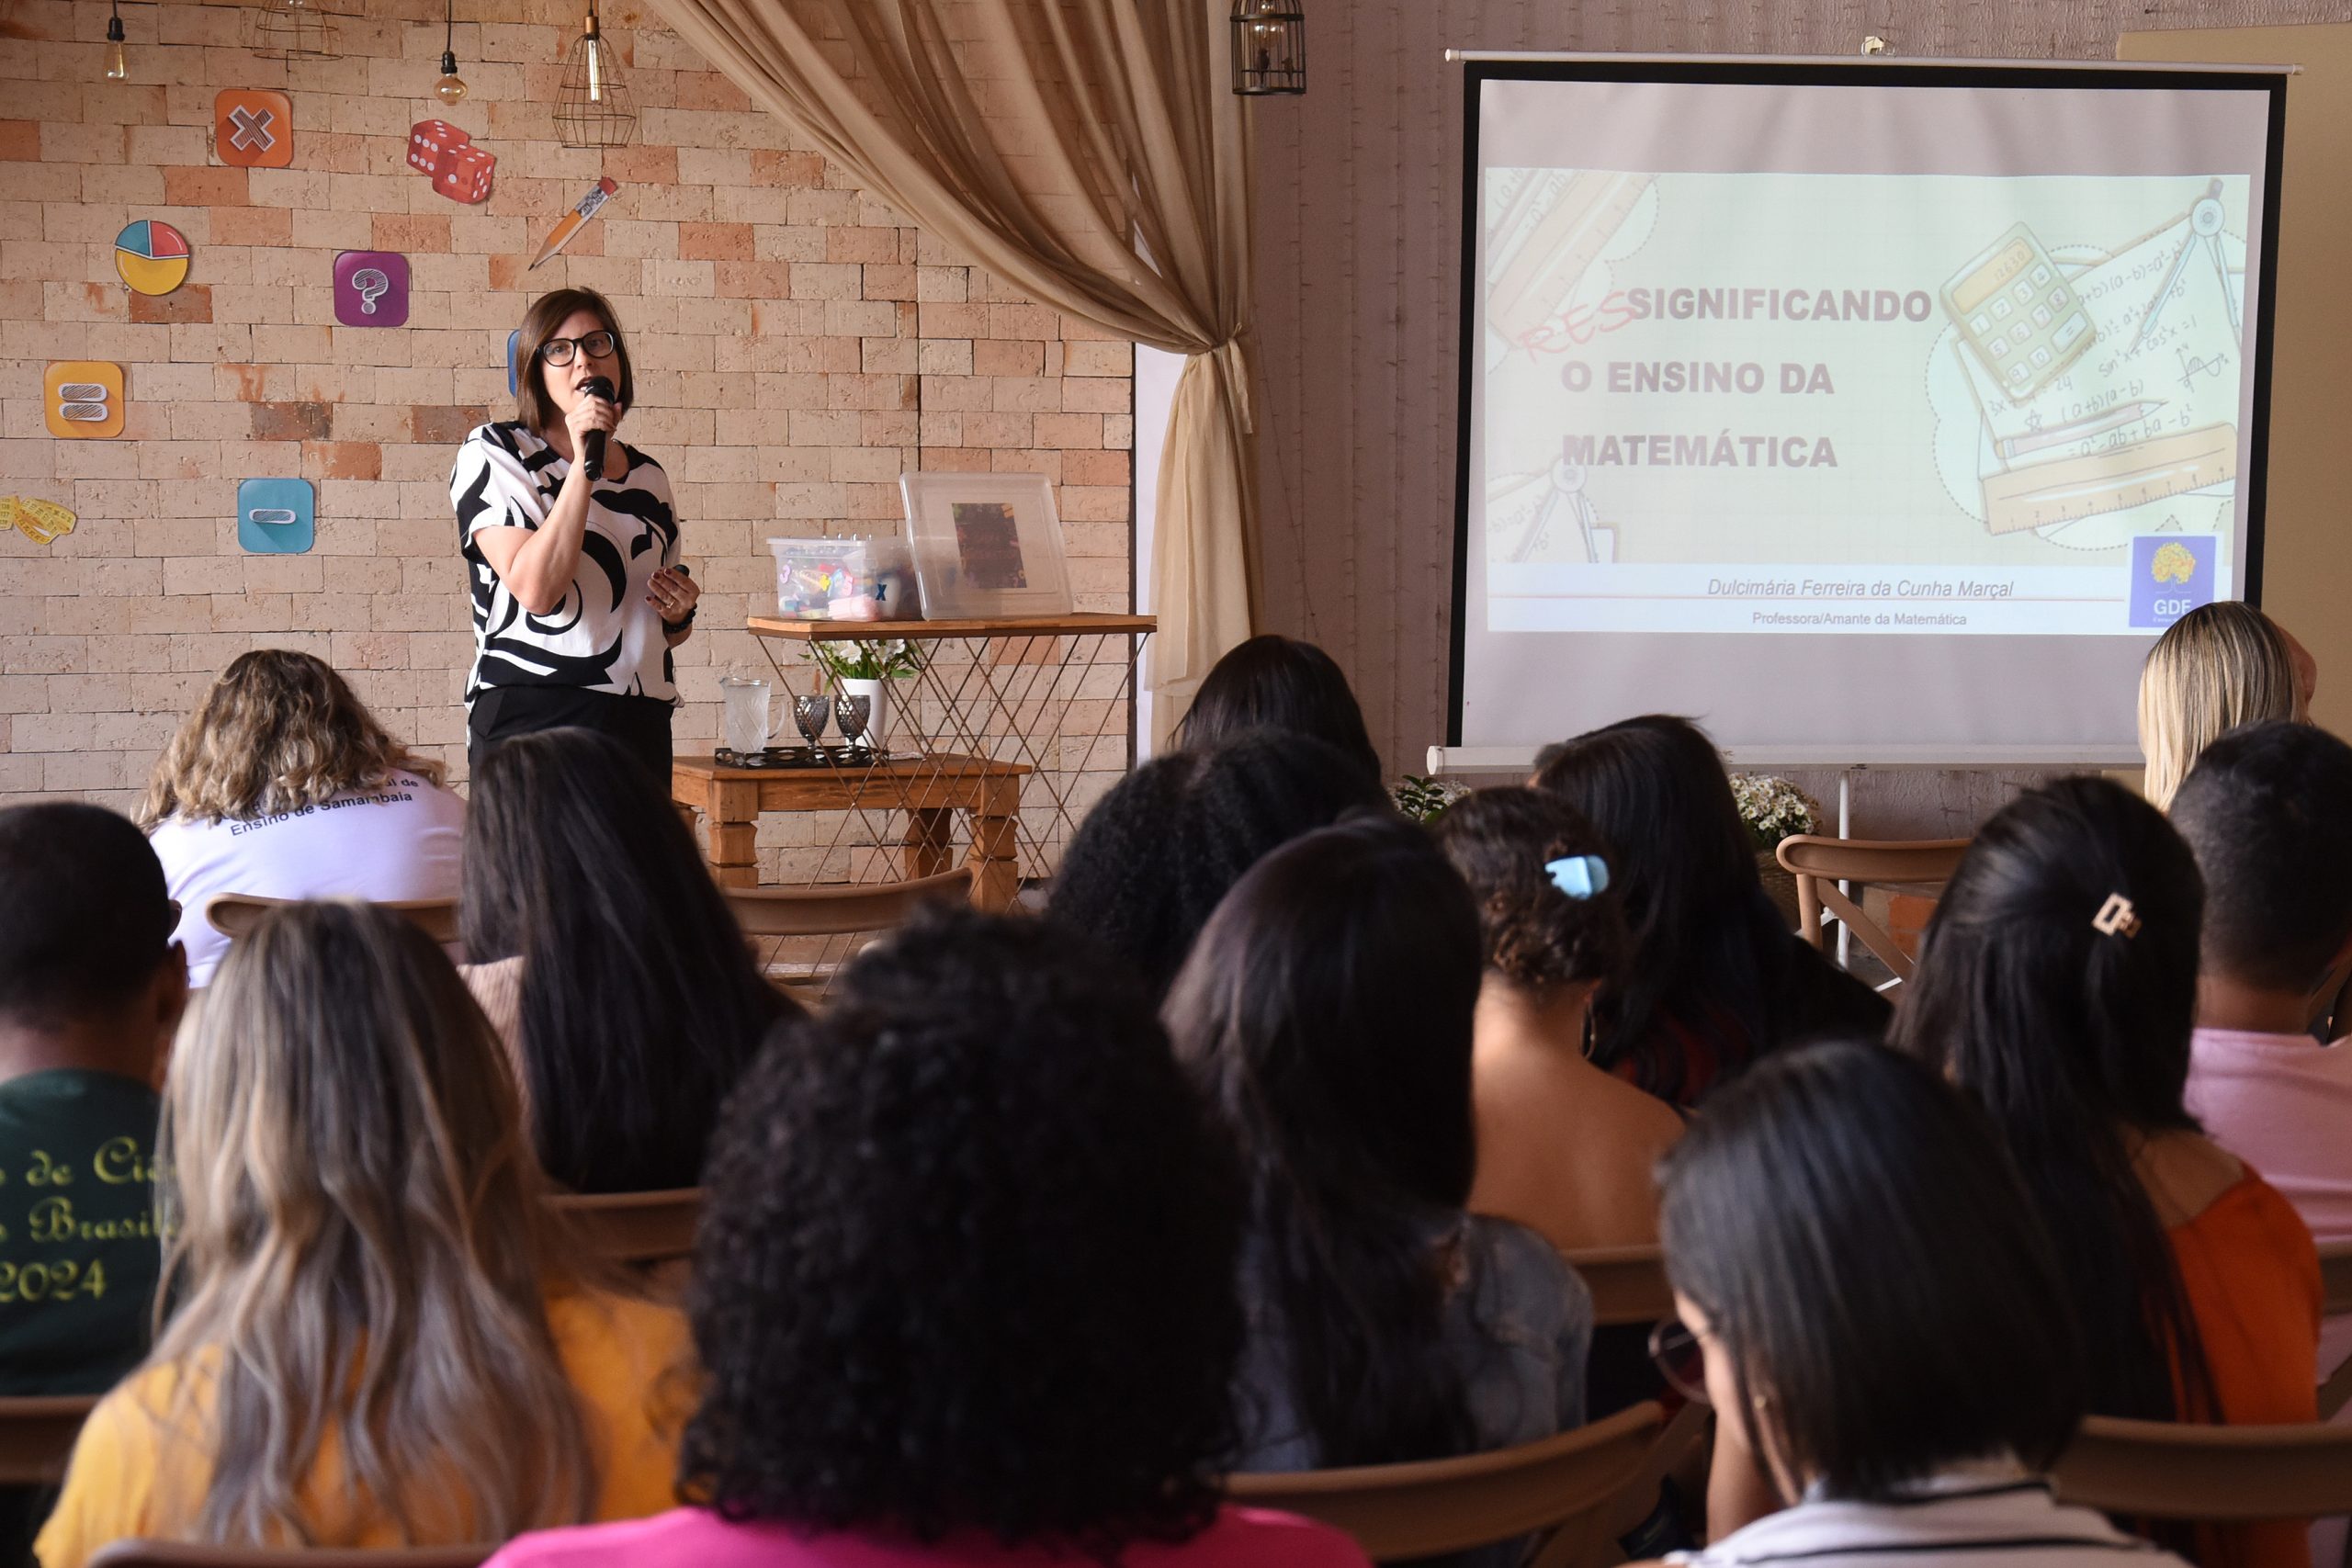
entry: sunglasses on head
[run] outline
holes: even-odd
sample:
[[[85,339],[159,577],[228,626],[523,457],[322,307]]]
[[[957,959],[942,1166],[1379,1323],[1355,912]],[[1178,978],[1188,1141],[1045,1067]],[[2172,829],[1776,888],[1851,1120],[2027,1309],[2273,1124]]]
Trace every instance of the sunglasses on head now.
[[[547,340],[538,350],[540,360],[552,367],[563,367],[572,362],[576,353],[583,353],[592,359],[611,356],[616,350],[616,338],[610,330],[599,330],[573,339],[557,337]]]

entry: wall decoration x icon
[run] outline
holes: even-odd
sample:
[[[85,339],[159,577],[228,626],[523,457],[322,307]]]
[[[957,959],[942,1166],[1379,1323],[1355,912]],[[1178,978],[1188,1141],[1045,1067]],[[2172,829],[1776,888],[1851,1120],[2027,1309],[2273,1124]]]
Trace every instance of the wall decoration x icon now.
[[[292,165],[295,127],[291,100],[282,92],[260,89],[224,89],[216,96],[214,107],[215,150],[222,164],[232,167],[283,168]]]
[[[266,152],[274,146],[277,139],[269,128],[276,117],[272,111],[266,109],[255,110],[243,106],[232,110],[229,118],[232,127],[232,144],[240,150]]]

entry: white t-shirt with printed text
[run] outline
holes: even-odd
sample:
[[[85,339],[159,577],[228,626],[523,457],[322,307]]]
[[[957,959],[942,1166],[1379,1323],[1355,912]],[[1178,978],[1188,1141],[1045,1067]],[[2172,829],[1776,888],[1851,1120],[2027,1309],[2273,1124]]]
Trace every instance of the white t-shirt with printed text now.
[[[349,897],[381,902],[455,898],[459,891],[464,800],[414,774],[398,771],[379,788],[344,792],[319,805],[257,818],[199,822],[175,817],[157,825],[150,841],[163,865],[171,895],[183,908],[176,936],[187,952],[192,987],[208,985],[230,942],[205,919],[204,906],[212,896],[226,893],[293,899]]]

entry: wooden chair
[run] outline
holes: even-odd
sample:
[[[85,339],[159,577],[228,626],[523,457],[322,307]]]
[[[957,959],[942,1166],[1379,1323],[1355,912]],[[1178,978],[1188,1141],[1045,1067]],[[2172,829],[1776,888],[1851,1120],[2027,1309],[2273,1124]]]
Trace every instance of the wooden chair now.
[[[1934,886],[1949,881],[1969,844],[1969,840],[1900,841],[1849,840],[1803,834],[1782,840],[1775,852],[1778,862],[1797,882],[1802,937],[1818,949],[1826,949],[1823,909],[1845,924],[1898,980],[1909,981],[1916,964],[1883,927],[1865,914],[1858,900],[1838,887],[1840,881],[1884,886]]]
[[[1659,1247],[1650,1246],[1587,1249],[1563,1254],[1585,1282],[1593,1297],[1596,1326],[1655,1323],[1676,1316],[1671,1289],[1667,1282]]]
[[[888,930],[903,922],[922,905],[934,899],[968,901],[973,873],[967,864],[933,876],[890,883],[811,887],[729,887],[721,890],[746,935],[755,937],[796,937],[840,935]]]
[[[895,929],[928,900],[968,901],[974,871],[967,864],[935,875],[891,883],[809,887],[767,886],[721,888],[741,928],[757,951],[767,939],[775,939],[760,956],[762,965],[786,992],[807,1004],[821,1007],[834,976],[861,945],[858,936]],[[784,955],[788,939],[836,939],[818,942],[813,955],[805,951],[780,975],[770,968]]]
[[[1623,1489],[1638,1483],[1662,1426],[1660,1406],[1646,1402],[1579,1429],[1506,1450],[1447,1460],[1291,1473],[1243,1474],[1229,1477],[1229,1495],[1237,1503],[1301,1514],[1345,1531],[1376,1562],[1452,1552],[1533,1534],[1544,1538],[1529,1568],[1579,1568],[1596,1560],[1598,1527],[1617,1509]]]
[[[81,1428],[97,1402],[97,1395],[56,1395],[0,1398],[0,1485],[27,1486],[53,1484],[62,1479],[74,1445]]]
[[[300,901],[248,895],[221,894],[213,896],[205,905],[205,919],[217,931],[233,940],[246,936],[266,912]],[[406,917],[436,942],[451,943],[459,940],[457,900],[411,900],[407,901],[379,901],[379,907]]]
[[[613,1194],[559,1194],[549,1198],[548,1202],[582,1234],[596,1256],[608,1261],[628,1265],[662,1264],[690,1257],[704,1194],[698,1188]]]
[[[2122,1515],[2204,1522],[2309,1518],[2352,1513],[2352,1430],[2322,1425],[2230,1426],[2139,1421],[2090,1416],[2052,1471],[2056,1492],[2062,1500]]]
[[[2352,1315],[2352,1242],[2324,1244],[2318,1248],[2324,1286],[2323,1315],[2330,1318]],[[2321,1421],[2332,1421],[2352,1398],[2352,1358],[2332,1369],[2322,1367],[2323,1380],[2318,1392],[2318,1414]]]
[[[138,1540],[111,1542],[89,1558],[90,1568],[479,1568],[498,1548],[494,1545],[438,1548],[275,1550]]]

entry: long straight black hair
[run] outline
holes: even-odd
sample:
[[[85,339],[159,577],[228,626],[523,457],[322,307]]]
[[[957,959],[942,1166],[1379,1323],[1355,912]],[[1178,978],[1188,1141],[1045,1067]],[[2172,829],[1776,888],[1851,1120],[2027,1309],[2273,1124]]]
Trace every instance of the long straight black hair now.
[[[1668,1276],[1678,1292],[1699,1306],[1733,1368],[1758,1450],[1836,1499],[1885,1500],[1951,1466],[2007,1450],[2035,1471],[2047,1470],[2073,1434],[2084,1409],[2076,1332],[2050,1239],[1984,1112],[1917,1062],[1877,1045],[1840,1042],[1770,1058],[1723,1092],[1660,1162],[1661,1230]]]
[[[522,955],[520,1048],[535,1143],[546,1171],[577,1191],[628,1191],[695,1186],[721,1103],[775,1021],[797,1007],[766,982],[676,810],[618,741],[585,729],[555,729],[505,740],[488,750],[476,771],[465,830],[461,937],[476,963]]]
[[[1470,1090],[1472,1021],[1482,969],[1478,920],[1467,888],[1423,830],[1393,816],[1364,816],[1309,833],[1270,854],[1237,884],[1206,925],[1164,1009],[1177,1049],[1232,1133],[1250,1180],[1255,1239],[1271,1269],[1267,1288],[1288,1339],[1295,1405],[1325,1466],[1406,1461],[1463,1452],[1474,1437],[1460,1380],[1441,1348],[1447,1285],[1432,1252],[1431,1218],[1465,1202],[1476,1167]]]
[[[2092,1413],[2148,1419],[2216,1419],[2220,1416],[2202,1346],[2164,1225],[2134,1168],[2129,1138],[2198,1128],[2184,1104],[2198,976],[2203,886],[2190,850],[2156,808],[2110,781],[2083,776],[2024,793],[1982,828],[1935,909],[1893,1039],[1968,1090],[1991,1112],[2056,1245],[2079,1325]],[[2095,924],[2111,897],[2128,901],[2137,930]]]
[[[1736,1075],[1754,1055],[1807,1034],[1874,1035],[1884,1027],[1888,1009],[1864,987],[1804,953],[1761,886],[1755,846],[1741,818],[1720,757],[1705,732],[1685,718],[1652,714],[1627,719],[1544,750],[1534,785],[1575,805],[1614,849],[1611,883],[1621,897],[1632,949],[1623,982],[1604,987],[1593,1005],[1594,1060],[1660,1097],[1686,1106],[1704,1097],[1713,1082],[1696,1080],[1683,1053],[1661,1047],[1668,1020],[1710,1055],[1715,1082]]]

